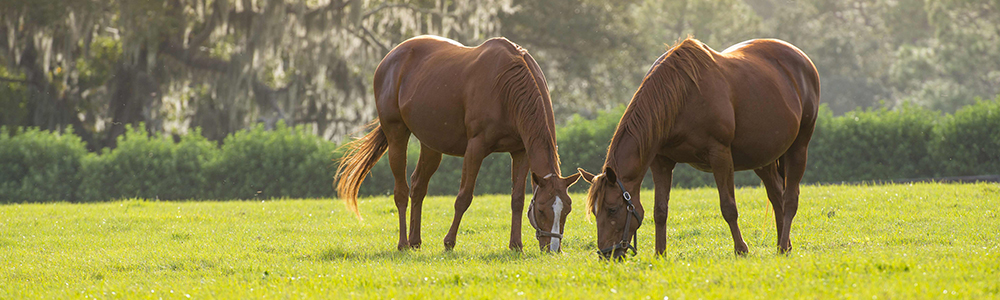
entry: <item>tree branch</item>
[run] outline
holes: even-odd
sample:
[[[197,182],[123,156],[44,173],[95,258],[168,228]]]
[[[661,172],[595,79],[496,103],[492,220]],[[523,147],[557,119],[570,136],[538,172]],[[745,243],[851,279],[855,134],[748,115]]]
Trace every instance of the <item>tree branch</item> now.
[[[366,19],[378,12],[385,9],[399,8],[403,8],[411,10],[415,12],[436,15],[436,16],[453,18],[457,19],[459,17],[455,14],[448,14],[437,11],[418,7],[408,4],[392,4],[384,3],[365,13],[360,19]]]
[[[26,80],[22,79],[10,78],[4,77],[0,77],[0,81],[14,83],[27,84],[30,83]]]
[[[334,1],[331,1],[328,5],[321,7],[309,10],[304,15],[307,20],[314,18],[318,15],[328,12],[342,10],[348,6],[350,2],[349,0],[345,0],[334,6]]]
[[[162,43],[161,42],[160,51],[191,67],[206,70],[218,72],[226,72],[230,66],[230,62],[225,60],[209,57],[200,51],[182,47],[172,42],[166,41]]]

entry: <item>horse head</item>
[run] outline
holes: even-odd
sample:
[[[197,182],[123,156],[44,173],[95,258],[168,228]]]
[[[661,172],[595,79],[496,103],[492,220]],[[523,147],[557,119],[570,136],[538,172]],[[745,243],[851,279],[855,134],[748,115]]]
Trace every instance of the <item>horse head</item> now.
[[[572,199],[568,196],[567,191],[579,178],[581,174],[576,174],[566,177],[561,177],[555,174],[540,176],[532,172],[531,175],[534,191],[527,213],[529,222],[536,230],[536,238],[539,242],[541,250],[546,251],[559,252],[561,248],[561,242],[565,228],[565,223],[568,215],[571,211]]]
[[[634,198],[611,167],[606,167],[603,173],[594,175],[584,170],[579,169],[585,180],[592,184],[588,193],[587,210],[596,217],[598,244],[602,258],[622,259],[628,250],[632,250],[634,255],[636,251],[636,233],[643,220],[644,212],[639,202],[637,190]]]

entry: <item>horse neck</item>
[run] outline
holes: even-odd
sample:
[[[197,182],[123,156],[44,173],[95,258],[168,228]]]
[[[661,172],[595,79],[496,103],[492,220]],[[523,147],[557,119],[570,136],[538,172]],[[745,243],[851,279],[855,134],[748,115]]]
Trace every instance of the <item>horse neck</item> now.
[[[614,169],[620,179],[626,183],[630,183],[642,180],[650,164],[653,152],[652,149],[642,149],[642,143],[637,142],[636,138],[630,135],[620,137],[616,136],[611,146],[605,163],[605,167],[610,167]]]
[[[548,126],[542,126],[546,123],[537,122],[526,122],[529,124],[533,123],[537,125],[533,128],[527,128],[521,130],[529,165],[529,169],[536,174],[543,176],[550,174],[560,175],[558,158],[556,148],[554,133],[552,129]]]
[[[668,135],[688,93],[691,87],[682,82],[677,82],[678,78],[653,75],[648,76],[634,96],[621,120],[611,143],[605,165],[613,168],[623,181],[642,180],[653,158]]]

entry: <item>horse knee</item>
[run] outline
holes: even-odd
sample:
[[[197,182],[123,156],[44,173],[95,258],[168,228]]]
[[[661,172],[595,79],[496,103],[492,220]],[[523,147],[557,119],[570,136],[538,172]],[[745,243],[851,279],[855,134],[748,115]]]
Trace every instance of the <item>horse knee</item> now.
[[[666,222],[668,215],[668,206],[666,205],[655,205],[654,210],[654,219],[656,223],[662,223]]]
[[[512,199],[511,203],[511,207],[512,211],[517,212],[522,212],[524,207],[524,199],[522,198],[520,199]]]
[[[723,204],[721,210],[723,216],[726,222],[731,223],[735,222],[738,220],[739,214],[737,209],[735,205],[733,205]]]
[[[462,214],[468,209],[471,204],[472,196],[470,195],[464,195],[460,193],[454,205],[454,209],[458,214]]]
[[[421,185],[414,185],[414,186],[410,191],[410,197],[414,203],[421,202],[426,195],[427,193],[427,186]]]

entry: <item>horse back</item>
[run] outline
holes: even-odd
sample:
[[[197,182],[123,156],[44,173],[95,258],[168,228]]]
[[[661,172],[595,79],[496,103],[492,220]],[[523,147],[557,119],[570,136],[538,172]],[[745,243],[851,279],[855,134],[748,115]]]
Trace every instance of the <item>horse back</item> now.
[[[475,47],[466,47],[445,38],[426,36],[411,38],[397,46],[383,59],[375,73],[375,94],[380,118],[384,123],[387,118],[401,121],[419,139],[433,149],[452,155],[463,155],[467,142],[467,138],[485,130],[498,135],[510,135],[512,128],[502,102],[498,100],[494,90],[494,82],[515,57],[521,57],[522,49],[503,38],[490,39]],[[518,139],[500,143],[517,146]]]
[[[765,39],[744,42],[724,51],[717,60],[722,72],[728,83],[735,116],[736,130],[732,144],[734,163],[745,162],[744,168],[751,169],[772,161],[783,153],[795,142],[801,140],[808,141],[815,125],[819,103],[819,77],[814,65],[803,52],[790,44],[779,40]]]

